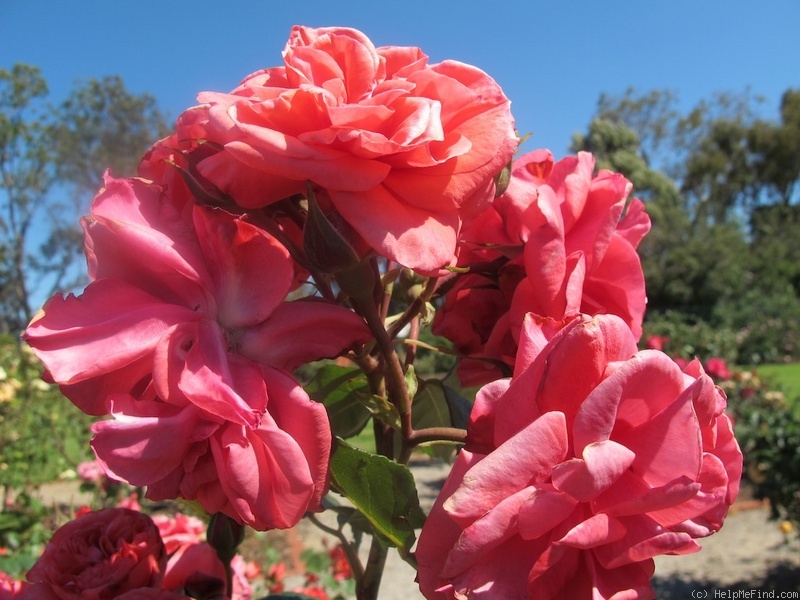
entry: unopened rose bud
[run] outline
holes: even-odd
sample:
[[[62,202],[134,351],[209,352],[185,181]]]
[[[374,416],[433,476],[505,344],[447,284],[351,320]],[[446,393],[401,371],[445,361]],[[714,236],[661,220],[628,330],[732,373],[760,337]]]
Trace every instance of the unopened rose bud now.
[[[223,563],[228,564],[236,554],[236,550],[243,540],[245,531],[244,526],[223,513],[215,513],[212,517],[209,523],[207,533],[207,541],[215,550],[218,556]]]
[[[512,166],[512,162],[510,162],[494,177],[495,187],[495,197],[501,196],[507,189],[511,179]]]

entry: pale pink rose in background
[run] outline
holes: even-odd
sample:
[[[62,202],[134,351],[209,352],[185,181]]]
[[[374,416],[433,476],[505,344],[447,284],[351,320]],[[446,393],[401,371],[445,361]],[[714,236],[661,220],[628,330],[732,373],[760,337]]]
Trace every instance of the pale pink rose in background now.
[[[157,528],[149,516],[125,509],[112,508],[86,514],[62,526],[55,532],[39,558],[26,575],[30,583],[29,598],[40,600],[113,600],[130,590],[149,587],[160,588],[166,563],[166,554]]]
[[[77,466],[77,474],[81,480],[88,483],[101,484],[108,477],[103,468],[101,463],[95,459],[91,461],[84,461]]]
[[[28,328],[24,336],[65,394],[86,413],[114,417],[95,424],[92,445],[106,472],[135,486],[148,486],[148,499],[196,498],[209,512],[222,512],[259,529],[293,526],[307,510],[316,510],[326,489],[330,434],[325,407],[311,401],[288,372],[306,361],[338,354],[370,337],[363,321],[349,310],[318,300],[283,302],[296,277],[288,251],[267,233],[246,220],[221,210],[174,201],[162,188],[139,179],[121,180],[109,178],[84,223],[90,283],[81,296],[51,297]]]
[[[468,440],[423,528],[416,553],[421,591],[428,598],[521,598],[570,600],[576,598],[652,598],[653,556],[692,553],[701,549],[695,539],[717,532],[737,494],[743,457],[733,436],[731,422],[724,413],[725,397],[695,360],[683,373],[669,357],[653,349],[637,352],[635,336],[618,316],[603,315],[595,317],[579,316],[556,332],[530,316],[525,322],[521,341],[522,355],[513,378],[490,383],[479,392],[470,421]]]
[[[116,505],[116,507],[121,508],[125,508],[136,511],[142,511],[142,506],[139,501],[139,497],[138,493],[134,492],[121,499]]]
[[[283,65],[253,73],[229,94],[206,92],[197,97],[204,104],[187,119],[186,131],[178,130],[181,139],[200,137],[223,150],[199,161],[198,173],[246,208],[261,207],[305,191],[307,180],[328,192],[333,206],[373,249],[405,266],[425,272],[435,272],[452,262],[460,223],[486,207],[494,195],[493,177],[510,161],[518,142],[513,126],[509,102],[496,82],[477,68],[451,60],[429,66],[427,56],[416,47],[376,47],[362,32],[345,28],[311,28],[295,26],[283,53]]]
[[[623,318],[639,339],[646,302],[644,275],[636,249],[651,223],[639,199],[628,200],[632,184],[621,175],[603,171],[594,174],[594,156],[584,152],[554,162],[551,152],[538,149],[515,160],[508,189],[462,233],[459,264],[471,270],[446,294],[443,308],[437,312],[432,330],[450,339],[464,357],[459,364],[459,376],[463,385],[478,385],[512,373],[522,319],[528,311],[564,324],[578,314],[614,314]],[[495,315],[487,327],[486,313]]]

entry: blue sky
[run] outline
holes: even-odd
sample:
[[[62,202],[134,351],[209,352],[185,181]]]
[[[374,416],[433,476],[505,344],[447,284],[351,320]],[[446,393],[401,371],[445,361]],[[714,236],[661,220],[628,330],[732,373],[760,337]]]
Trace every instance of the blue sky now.
[[[760,3],[712,0],[572,2],[441,0],[291,2],[218,0],[139,0],[134,2],[0,0],[0,68],[22,61],[42,67],[54,100],[62,100],[76,80],[119,73],[132,91],[152,93],[172,118],[194,103],[196,93],[205,90],[229,91],[249,72],[278,64],[291,25],[344,25],[362,30],[378,45],[416,45],[436,61],[453,58],[479,66],[495,78],[509,95],[519,131],[534,133],[526,148],[549,147],[559,157],[567,152],[572,132],[585,130],[601,91],[617,95],[630,86],[643,90],[665,87],[676,92],[687,107],[717,91],[740,91],[748,86],[766,98],[765,117],[775,118],[781,94],[788,87],[800,87],[800,4],[797,0],[767,1]]]

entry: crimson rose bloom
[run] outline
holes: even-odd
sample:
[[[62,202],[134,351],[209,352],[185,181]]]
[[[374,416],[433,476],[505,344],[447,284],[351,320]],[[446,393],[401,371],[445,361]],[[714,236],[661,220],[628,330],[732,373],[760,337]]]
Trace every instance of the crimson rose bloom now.
[[[128,509],[112,508],[86,514],[67,523],[56,531],[40,557],[27,574],[30,584],[29,597],[41,600],[113,600],[130,590],[142,588],[160,588],[167,558],[158,529],[148,516]]]
[[[307,180],[326,190],[336,211],[377,251],[407,267],[431,273],[452,262],[461,221],[486,207],[494,195],[493,177],[510,161],[517,144],[508,100],[494,80],[475,67],[450,60],[429,66],[428,57],[415,47],[376,47],[362,32],[345,28],[312,28],[294,26],[283,54],[284,65],[250,74],[231,94],[205,92],[197,97],[204,105],[188,112],[200,112],[179,121],[192,124],[185,132],[177,131],[181,139],[202,137],[223,150],[200,161],[198,172],[245,208],[260,207],[306,190]]]
[[[311,401],[289,371],[306,361],[337,354],[369,337],[364,321],[347,309],[321,301],[283,301],[295,284],[295,270],[287,249],[269,234],[237,215],[174,198],[163,188],[140,179],[118,180],[109,177],[84,223],[91,283],[79,297],[58,295],[47,301],[24,335],[65,395],[88,414],[114,417],[94,424],[92,446],[107,473],[136,486],[148,486],[147,497],[155,500],[182,497],[199,501],[209,513],[222,512],[257,529],[292,527],[308,510],[316,510],[326,490],[331,436],[325,407]]]
[[[621,175],[602,170],[595,175],[593,155],[583,152],[555,162],[550,151],[536,149],[515,161],[507,191],[495,200],[491,208],[474,220],[462,233],[459,265],[471,268],[446,295],[444,305],[436,315],[433,331],[450,339],[465,358],[459,363],[459,375],[463,385],[480,385],[513,372],[521,322],[528,311],[560,323],[579,314],[614,314],[623,318],[639,339],[646,301],[644,278],[636,247],[651,226],[642,202],[635,198],[626,205],[632,184]]]
[[[485,386],[478,395],[471,418],[468,439],[422,531],[417,550],[420,587],[426,598],[549,599],[652,598],[653,556],[692,553],[701,549],[695,539],[717,532],[737,494],[743,459],[725,411],[725,397],[695,360],[683,372],[666,354],[652,350],[637,352],[635,339],[626,324],[615,315],[580,316],[553,335],[532,315],[524,323],[517,375]]]

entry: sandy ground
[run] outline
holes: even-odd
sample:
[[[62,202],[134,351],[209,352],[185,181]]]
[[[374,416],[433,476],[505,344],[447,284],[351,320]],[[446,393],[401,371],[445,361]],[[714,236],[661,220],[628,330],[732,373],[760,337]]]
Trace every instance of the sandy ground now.
[[[757,591],[775,591],[775,597],[781,597],[779,592],[794,592],[800,590],[800,538],[795,532],[786,537],[780,530],[777,522],[769,520],[768,506],[743,497],[732,507],[722,531],[702,541],[703,550],[696,554],[678,557],[664,556],[656,559],[656,574],[652,582],[658,598],[668,599],[758,597]],[[414,570],[399,558],[396,552],[390,550],[380,594],[380,600],[422,600],[414,582]],[[447,466],[424,458],[412,464],[422,505],[426,510],[431,506],[448,471]],[[89,499],[77,492],[75,483],[59,482],[42,488],[43,500],[77,506]],[[307,547],[320,548],[321,534],[313,525],[303,522],[290,537],[301,540]],[[750,595],[733,595],[753,590]]]

